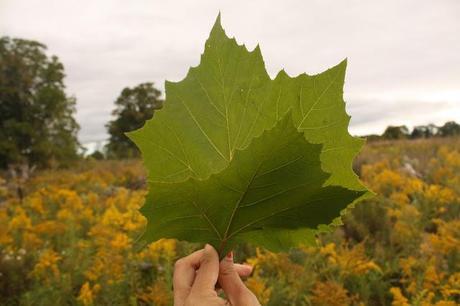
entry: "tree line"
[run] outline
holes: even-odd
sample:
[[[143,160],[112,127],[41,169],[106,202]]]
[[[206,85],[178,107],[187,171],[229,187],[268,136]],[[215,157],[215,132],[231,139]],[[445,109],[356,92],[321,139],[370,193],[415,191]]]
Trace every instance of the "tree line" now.
[[[389,140],[412,139],[430,138],[437,137],[443,137],[460,136],[460,125],[454,121],[448,121],[443,126],[439,126],[432,124],[425,125],[421,125],[415,126],[411,131],[406,125],[396,126],[388,126],[385,130],[381,135],[375,135],[375,134],[366,136],[368,141]]]
[[[55,55],[47,56],[45,44],[34,41],[0,36],[0,169],[22,164],[45,167],[57,164],[65,165],[83,157],[82,148],[77,136],[80,127],[75,119],[76,107],[76,98],[66,93],[64,66]],[[123,133],[140,128],[163,104],[162,93],[150,81],[133,87],[124,88],[114,103],[115,107],[112,113],[113,119],[105,125],[110,139],[102,152],[95,152],[90,156],[99,159],[137,158],[140,153],[133,143]],[[460,125],[454,122],[448,122],[440,127],[431,124],[426,126],[417,126],[411,131],[405,126],[389,126],[382,135],[369,135],[367,140],[372,141],[384,139],[410,139],[453,136],[460,135]]]

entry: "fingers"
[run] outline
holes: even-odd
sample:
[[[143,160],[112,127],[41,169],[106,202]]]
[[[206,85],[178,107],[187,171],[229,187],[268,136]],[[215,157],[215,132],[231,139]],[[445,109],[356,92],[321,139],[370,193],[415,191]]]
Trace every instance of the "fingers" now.
[[[250,265],[242,264],[234,264],[234,268],[239,276],[244,279],[245,278],[250,276],[253,270],[253,269]]]
[[[233,262],[233,254],[231,253],[221,261],[219,268],[219,274],[218,281],[222,288],[226,294],[231,304],[237,306],[241,305],[250,306],[260,305],[257,300],[253,293],[246,287],[241,279],[237,270],[241,270],[241,265],[236,266]],[[251,272],[248,273],[249,268],[252,272],[252,267],[247,266],[245,273],[251,274]]]
[[[253,267],[249,265],[245,264],[234,264],[234,267],[237,273],[243,280],[250,276],[253,270]],[[217,293],[219,294],[222,292],[221,287],[219,283],[216,284]]]
[[[206,245],[204,249],[195,252],[190,255],[179,260],[175,264],[173,281],[174,291],[174,305],[184,305],[186,301],[194,300],[201,301],[204,299],[212,299],[216,305],[223,305],[224,301],[218,297],[214,289],[218,280],[222,288],[225,292],[232,305],[236,306],[243,305],[247,306],[260,305],[255,297],[245,286],[240,277],[248,277],[252,272],[252,267],[248,265],[233,264],[233,253],[228,256],[219,264],[219,258],[217,253],[212,246]],[[202,303],[200,301],[197,305]]]
[[[242,281],[235,268],[233,261],[233,254],[229,253],[220,263],[218,280],[220,285],[227,295],[233,305],[234,303],[233,299],[237,296],[245,287]]]
[[[210,245],[206,244],[201,257],[199,261],[199,268],[196,274],[195,280],[192,287],[192,292],[207,292],[205,291],[213,292],[218,279],[219,271],[219,258],[217,253],[215,249]]]
[[[173,279],[174,297],[175,305],[183,305],[186,298],[190,292],[193,282],[195,278],[196,270],[199,266],[200,260],[203,254],[204,250],[203,249],[195,252],[186,257],[180,259],[175,263]]]

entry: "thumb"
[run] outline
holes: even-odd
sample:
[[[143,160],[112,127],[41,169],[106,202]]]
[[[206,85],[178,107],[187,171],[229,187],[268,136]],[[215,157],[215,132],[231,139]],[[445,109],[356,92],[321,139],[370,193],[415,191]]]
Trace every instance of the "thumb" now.
[[[215,249],[207,243],[204,249],[203,254],[199,262],[199,268],[197,271],[196,277],[191,290],[197,292],[197,293],[208,290],[214,290],[215,286],[217,282],[219,270],[219,258],[217,253]]]
[[[218,281],[221,287],[224,291],[226,293],[227,297],[232,305],[259,305],[256,298],[252,292],[246,287],[238,274],[235,268],[233,261],[233,252],[231,252],[220,262]]]

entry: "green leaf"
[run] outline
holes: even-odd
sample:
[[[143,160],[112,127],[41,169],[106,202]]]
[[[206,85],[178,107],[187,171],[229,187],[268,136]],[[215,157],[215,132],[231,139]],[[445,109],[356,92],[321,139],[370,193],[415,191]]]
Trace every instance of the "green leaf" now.
[[[225,35],[218,18],[205,45],[205,51],[202,56],[200,65],[190,69],[185,79],[177,83],[165,82],[166,98],[164,109],[160,111],[141,129],[129,134],[144,154],[143,158],[149,173],[150,180],[173,182],[183,180],[191,176],[202,179],[225,168],[233,157],[235,150],[246,147],[253,137],[275,124],[274,118],[267,120],[257,120],[264,116],[261,107],[256,101],[270,81],[265,69],[259,48],[251,52]]]
[[[347,189],[355,192],[352,197],[345,197],[344,201],[332,200],[304,219],[317,221],[310,224],[300,224],[286,231],[286,225],[278,227],[272,224],[242,232],[232,237],[232,244],[238,239],[262,244],[273,249],[282,249],[311,239],[317,231],[316,225],[326,223],[320,216],[336,217],[333,224],[340,224],[340,208],[343,212],[349,203],[370,195],[352,169],[352,160],[363,144],[363,139],[352,137],[348,132],[349,117],[346,112],[343,95],[346,61],[320,74],[311,76],[304,74],[290,78],[283,70],[272,80],[268,75],[258,46],[251,52],[227,36],[221,26],[219,15],[206,43],[199,65],[190,69],[186,77],[180,82],[166,82],[166,99],[163,108],[139,130],[129,133],[130,137],[141,150],[148,173],[150,191],[143,209],[149,221],[146,237],[150,240],[174,236],[186,223],[181,221],[173,231],[159,220],[168,217],[166,212],[153,213],[167,198],[189,195],[188,202],[183,199],[182,205],[187,205],[189,210],[208,195],[203,189],[203,198],[199,197],[192,203],[193,185],[202,182],[206,186],[213,186],[209,181],[229,171],[238,155],[246,155],[245,150],[252,150],[252,142],[266,131],[271,130],[290,112],[290,130],[299,132],[305,143],[318,144],[315,165],[322,169],[315,180],[325,187]],[[191,231],[175,237],[192,241],[219,240],[202,232]],[[223,193],[214,195],[214,203],[227,203]],[[251,167],[239,161],[240,171],[249,171]],[[327,194],[334,189],[320,189]],[[223,204],[214,207],[218,211]],[[244,218],[254,218],[250,215]]]
[[[273,128],[254,140],[247,149],[235,151],[234,156],[228,167],[219,173],[212,175],[206,180],[191,178],[181,183],[150,183],[150,194],[147,202],[154,205],[143,205],[142,212],[149,220],[145,237],[148,241],[163,238],[175,238],[194,242],[211,243],[223,255],[239,241],[253,241],[264,247],[277,250],[288,246],[294,230],[308,228],[310,232],[322,224],[328,224],[351,202],[364,193],[337,186],[322,186],[330,175],[321,169],[320,155],[322,146],[309,143],[302,134],[296,129],[289,114]],[[274,240],[275,236],[281,239]]]
[[[236,150],[245,148],[253,138],[261,134],[264,130],[271,128],[291,109],[295,125],[304,132],[306,139],[314,143],[324,144],[321,155],[324,169],[332,174],[329,183],[342,185],[358,190],[366,190],[351,169],[352,160],[363,145],[364,140],[350,136],[347,129],[350,117],[346,113],[343,98],[343,88],[346,65],[346,61],[320,74],[312,76],[304,74],[291,78],[282,70],[273,81],[268,75],[258,46],[251,52],[236,43],[235,39],[228,38],[221,26],[219,16],[205,45],[205,50],[199,66],[191,68],[185,78],[178,83],[166,82],[166,99],[164,108],[160,111],[140,129],[129,134],[130,138],[135,142],[144,154],[143,158],[149,173],[149,180],[171,182],[180,181],[190,177],[205,179],[211,174],[219,172],[229,164]]]

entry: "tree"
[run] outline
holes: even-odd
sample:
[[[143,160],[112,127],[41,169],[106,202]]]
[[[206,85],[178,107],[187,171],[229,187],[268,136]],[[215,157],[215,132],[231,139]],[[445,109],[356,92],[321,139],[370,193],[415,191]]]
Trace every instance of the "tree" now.
[[[410,138],[414,139],[423,138],[429,138],[433,137],[437,134],[439,129],[436,125],[432,124],[428,124],[430,125],[425,125],[415,126],[410,135]]]
[[[391,140],[396,139],[404,139],[408,137],[409,133],[409,129],[405,126],[388,126],[382,136],[383,139]]]
[[[79,127],[74,117],[76,99],[65,94],[64,76],[64,66],[56,56],[47,57],[45,45],[35,41],[5,37],[0,37],[0,167],[4,168],[13,164],[24,164],[46,166],[52,161],[66,161],[76,158],[79,145],[77,138]]]
[[[108,158],[130,158],[139,156],[139,151],[132,141],[125,135],[125,133],[142,127],[146,120],[150,119],[153,115],[154,111],[162,107],[163,101],[161,98],[161,91],[155,88],[153,83],[143,83],[131,88],[127,87],[123,89],[120,95],[115,102],[116,107],[112,114],[116,118],[108,123],[106,127],[110,136],[109,141],[106,147]]]
[[[88,157],[88,158],[98,160],[102,160],[104,159],[104,155],[101,151],[97,150],[95,151],[91,154]]]
[[[443,136],[441,137],[454,136],[460,135],[460,125],[453,121],[448,121],[450,122],[446,122],[443,126],[439,128],[438,135]]]

